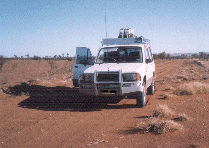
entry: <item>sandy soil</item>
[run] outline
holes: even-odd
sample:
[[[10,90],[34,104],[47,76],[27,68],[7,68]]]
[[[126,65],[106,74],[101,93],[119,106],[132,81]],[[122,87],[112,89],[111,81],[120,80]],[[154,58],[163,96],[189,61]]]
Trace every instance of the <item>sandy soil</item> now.
[[[0,73],[0,105],[0,147],[113,147],[111,148],[120,147],[208,147],[209,143],[209,94],[200,94],[185,96],[179,96],[173,95],[173,90],[164,90],[169,87],[176,89],[179,85],[196,81],[203,83],[209,84],[209,80],[203,77],[209,73],[206,68],[193,62],[185,60],[156,60],[156,71],[157,75],[156,82],[156,91],[154,95],[147,95],[147,106],[144,108],[137,108],[135,99],[112,100],[100,100],[93,98],[87,98],[79,94],[77,89],[72,87],[72,62],[66,61],[9,61],[4,64]],[[184,113],[189,116],[189,120],[185,122],[178,122],[183,125],[183,129],[173,132],[157,135],[153,133],[147,133],[133,132],[132,129],[136,127],[138,123],[143,121],[151,117],[158,104],[166,104],[169,108],[177,113]],[[169,94],[169,99],[162,99],[162,94]]]

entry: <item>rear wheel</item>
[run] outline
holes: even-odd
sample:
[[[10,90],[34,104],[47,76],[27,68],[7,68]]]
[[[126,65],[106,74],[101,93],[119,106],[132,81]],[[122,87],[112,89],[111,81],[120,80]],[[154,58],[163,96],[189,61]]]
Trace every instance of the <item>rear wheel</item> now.
[[[142,92],[139,92],[138,96],[137,94],[137,100],[136,98],[137,104],[137,106],[142,108],[143,107],[147,106],[146,105],[146,95],[145,86]]]
[[[73,86],[75,87],[79,87],[78,82],[78,80],[77,79],[73,79]]]
[[[151,84],[148,89],[148,93],[151,95],[153,95],[155,90],[155,84],[154,79],[153,79]]]

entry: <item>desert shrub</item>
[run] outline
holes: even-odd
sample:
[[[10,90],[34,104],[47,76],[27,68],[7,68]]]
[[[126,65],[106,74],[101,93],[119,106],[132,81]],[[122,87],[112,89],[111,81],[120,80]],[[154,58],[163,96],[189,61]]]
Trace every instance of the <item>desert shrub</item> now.
[[[138,122],[135,128],[128,130],[128,133],[133,134],[139,133],[143,134],[151,132],[157,134],[162,134],[168,132],[173,132],[182,129],[183,127],[180,123],[174,122],[177,121],[185,121],[189,120],[189,117],[185,114],[184,113],[176,114],[171,110],[169,109],[167,105],[159,105],[156,109],[152,117],[148,118],[147,118],[146,122]]]
[[[174,89],[174,94],[179,95],[187,95],[202,94],[208,94],[209,92],[209,85],[198,82],[193,82],[191,83],[186,84],[179,86],[175,91]]]
[[[34,56],[33,59],[36,60],[41,60],[41,57],[37,56]]]
[[[163,80],[169,82],[171,81],[171,77],[169,76],[165,76],[164,75]]]
[[[178,77],[177,75],[177,79],[189,80],[188,79],[187,77],[183,75],[179,75]]]
[[[178,114],[176,118],[175,118],[172,120],[179,121],[185,121],[189,120],[189,118],[185,113],[182,113]]]
[[[57,68],[56,63],[56,62],[52,60],[48,60],[48,62],[50,65],[51,69],[56,69]]]
[[[158,59],[158,55],[157,54],[153,54],[153,58],[156,59]]]
[[[69,61],[73,61],[75,59],[72,57],[68,57],[67,60]]]
[[[167,58],[166,57],[166,53],[164,52],[158,54],[158,58],[163,59]]]
[[[174,113],[173,111],[169,109],[167,105],[163,105],[159,104],[157,108],[155,110],[153,114],[153,117],[170,117],[175,115],[175,111]]]
[[[171,120],[167,120],[156,118],[155,119],[154,118],[148,126],[148,131],[151,132],[155,133],[156,134],[162,134],[168,132],[172,132],[182,129],[183,127],[182,125]]]
[[[189,88],[185,86],[184,86],[177,88],[174,92],[174,94],[179,95],[193,95],[193,91]]]
[[[202,52],[200,52],[199,58],[202,59],[209,59],[209,54]]]
[[[173,90],[175,89],[171,86],[167,86],[164,90],[166,91],[169,90]]]
[[[164,94],[160,96],[162,97],[160,99],[166,100],[170,98],[172,96],[168,94]]]

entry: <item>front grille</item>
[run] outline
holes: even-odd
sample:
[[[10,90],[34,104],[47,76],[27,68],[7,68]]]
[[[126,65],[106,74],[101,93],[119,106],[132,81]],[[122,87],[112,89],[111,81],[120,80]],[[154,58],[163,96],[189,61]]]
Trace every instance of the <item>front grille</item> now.
[[[98,89],[119,89],[120,85],[119,87],[119,84],[113,84],[109,83],[111,84],[98,84],[97,88],[98,86]]]
[[[109,83],[107,84],[98,84],[97,89],[98,89],[98,93],[101,94],[110,94],[108,95],[115,94],[119,94],[120,92],[120,88],[118,83]]]
[[[115,82],[119,82],[119,72],[116,72],[112,73],[114,72],[111,72],[107,73],[98,73],[97,80],[99,82],[106,82],[110,81]]]

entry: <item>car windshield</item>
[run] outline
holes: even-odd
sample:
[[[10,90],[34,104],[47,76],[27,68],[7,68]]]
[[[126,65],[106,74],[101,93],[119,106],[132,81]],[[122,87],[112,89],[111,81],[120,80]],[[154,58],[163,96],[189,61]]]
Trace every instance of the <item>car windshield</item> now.
[[[141,63],[142,61],[142,52],[141,47],[134,48],[126,47],[119,47],[117,48],[102,48],[99,53],[97,59],[96,63]]]

